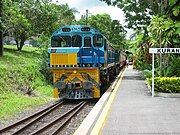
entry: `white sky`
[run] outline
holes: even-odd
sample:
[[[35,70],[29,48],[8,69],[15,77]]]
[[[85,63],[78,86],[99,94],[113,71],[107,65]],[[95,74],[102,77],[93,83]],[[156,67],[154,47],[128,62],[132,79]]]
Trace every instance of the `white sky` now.
[[[70,8],[74,8],[80,12],[76,14],[75,13],[76,19],[77,20],[79,20],[81,17],[81,15],[85,15],[87,8],[88,10],[91,16],[92,15],[101,14],[106,13],[110,15],[112,20],[119,20],[123,27],[125,24],[125,20],[124,20],[125,18],[122,10],[117,7],[112,6],[108,6],[106,3],[99,0],[52,0],[54,4],[55,3],[63,4],[67,3],[68,4]],[[125,28],[126,31],[127,29],[127,33],[126,37],[128,38],[133,32],[133,30]]]
[[[124,18],[123,11],[120,9],[116,7],[112,6],[108,6],[106,3],[99,0],[54,0],[52,1],[55,2],[57,1],[58,3],[63,4],[68,3],[68,4],[70,8],[74,8],[78,10],[80,13],[75,14],[76,18],[76,20],[79,20],[81,17],[81,15],[85,15],[86,11],[87,8],[88,10],[91,16],[92,15],[101,14],[106,13],[110,15],[111,17],[111,19],[116,20],[120,20],[120,22],[123,26],[124,21],[125,23]]]

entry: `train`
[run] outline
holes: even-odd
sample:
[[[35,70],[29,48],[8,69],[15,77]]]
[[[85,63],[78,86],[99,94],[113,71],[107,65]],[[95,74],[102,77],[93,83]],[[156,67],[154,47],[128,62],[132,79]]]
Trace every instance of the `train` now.
[[[117,75],[120,70],[125,64],[125,55],[118,49],[114,47],[109,44],[107,38],[100,32],[92,27],[83,25],[72,25],[68,26],[64,26],[55,31],[52,35],[50,39],[50,46],[48,49],[48,67],[53,73],[54,98],[77,99],[87,99],[100,98],[104,91],[101,87],[105,87],[109,85],[111,79],[116,75]]]

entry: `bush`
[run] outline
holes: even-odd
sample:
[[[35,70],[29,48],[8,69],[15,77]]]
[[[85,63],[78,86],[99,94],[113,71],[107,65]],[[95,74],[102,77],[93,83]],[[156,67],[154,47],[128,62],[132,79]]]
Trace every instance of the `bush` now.
[[[143,70],[142,72],[142,76],[144,79],[149,78],[153,77],[152,76],[152,72],[149,70]]]
[[[154,90],[158,92],[171,93],[180,93],[180,77],[155,77],[154,80]],[[151,85],[152,83],[152,78],[148,79],[148,84]]]
[[[180,57],[176,57],[178,58],[173,59],[170,72],[171,73],[171,77],[172,76],[180,77]]]
[[[47,83],[51,84],[53,82],[52,77],[53,79],[52,72],[48,69],[48,65],[47,61],[48,57],[48,52],[47,52],[49,45],[49,37],[47,37],[43,34],[41,34],[41,35],[37,40],[38,45],[37,43],[38,48],[40,48],[41,57],[39,58],[41,59],[40,64],[40,71],[43,75],[45,79],[47,82]]]

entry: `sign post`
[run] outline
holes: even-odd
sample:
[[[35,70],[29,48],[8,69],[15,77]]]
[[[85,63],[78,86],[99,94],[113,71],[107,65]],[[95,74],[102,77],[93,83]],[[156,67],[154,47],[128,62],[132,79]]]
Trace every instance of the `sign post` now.
[[[157,53],[161,54],[165,53],[163,54],[168,53],[180,53],[180,48],[149,48],[149,53],[152,53],[152,97],[154,97],[154,53]]]
[[[154,52],[152,55],[152,97],[154,97]]]

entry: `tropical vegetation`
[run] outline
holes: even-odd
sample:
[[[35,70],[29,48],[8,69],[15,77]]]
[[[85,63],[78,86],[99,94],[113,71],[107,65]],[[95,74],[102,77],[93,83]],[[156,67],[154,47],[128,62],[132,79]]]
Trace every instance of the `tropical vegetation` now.
[[[16,46],[4,45],[4,55],[0,59],[0,76],[2,76],[0,79],[0,107],[2,108],[0,112],[0,118],[11,116],[14,111],[19,111],[29,106],[33,106],[36,104],[41,104],[48,101],[53,97],[52,93],[52,74],[47,68],[47,49],[49,45],[49,38],[54,31],[62,26],[76,24],[86,25],[85,24],[83,16],[79,21],[75,21],[75,13],[79,13],[75,8],[70,8],[68,4],[64,4],[52,3],[51,0],[40,1],[38,0],[25,0],[21,1],[17,0],[3,0],[2,3],[3,5],[1,21],[1,30],[3,33],[3,37],[12,36],[16,43]],[[104,34],[105,34],[108,39],[110,39],[111,44],[119,48],[125,49],[125,36],[126,32],[118,20],[112,20],[110,15],[106,14],[98,15],[93,15],[88,18],[88,26],[92,26]],[[25,41],[32,39],[36,47],[25,47],[24,45]]]
[[[49,102],[52,99],[53,95],[53,88],[51,84],[47,82],[45,78],[41,72],[42,67],[41,67],[43,62],[42,59],[43,59],[42,54],[42,50],[38,48],[30,47],[24,47],[22,52],[16,51],[16,46],[5,45],[4,48],[4,55],[0,60],[0,77],[1,75],[0,82],[0,119],[14,116],[13,113],[25,109]]]
[[[144,72],[142,72],[145,78],[151,78],[151,63],[152,56],[149,52],[149,48],[179,48],[180,42],[180,1],[176,0],[99,0],[104,1],[109,5],[113,5],[118,7],[123,10],[126,18],[126,24],[122,24],[117,20],[112,20],[109,14],[102,14],[92,15],[88,17],[88,22],[84,16],[79,20],[75,20],[75,13],[79,12],[74,8],[70,8],[68,4],[64,4],[52,3],[51,0],[0,0],[0,41],[2,32],[3,37],[12,36],[16,43],[16,47],[5,46],[4,55],[0,60],[0,75],[2,76],[0,79],[0,94],[2,100],[0,106],[5,110],[3,114],[9,111],[5,107],[9,100],[13,101],[12,104],[16,101],[11,100],[13,96],[18,99],[23,99],[24,103],[26,99],[30,101],[39,95],[43,95],[48,98],[49,98],[52,89],[51,85],[52,81],[51,73],[47,68],[46,57],[47,59],[47,50],[49,43],[49,38],[54,31],[60,27],[66,25],[78,24],[92,26],[104,34],[109,40],[110,44],[122,50],[128,50],[128,55],[134,62],[133,67]],[[180,77],[180,54],[163,54],[155,56],[155,77]],[[37,48],[31,48],[23,47],[26,40],[31,38],[33,39]],[[132,29],[134,33],[127,40],[126,36],[126,28]],[[164,85],[164,80],[159,82]],[[17,104],[17,108],[21,108],[20,105]],[[172,85],[173,81],[168,78]],[[42,100],[37,99],[40,104]],[[44,91],[45,88],[48,91]],[[170,93],[172,90],[168,90]]]
[[[155,82],[154,87],[155,85],[154,90],[157,92],[172,93],[180,93],[180,77],[155,77],[154,82]],[[150,79],[152,78],[148,79],[148,83],[151,84],[152,84],[152,79]]]
[[[92,27],[98,30],[106,36],[109,41],[110,44],[118,48],[123,50],[127,49],[126,42],[125,44],[126,31],[122,25],[123,24],[120,24],[119,20],[112,20],[110,15],[106,14],[99,14],[95,15],[91,15],[88,19],[87,25]],[[85,23],[85,18],[83,17],[78,21],[77,20],[76,24],[84,25]]]
[[[3,0],[3,13],[1,21],[3,30],[3,34],[4,38],[7,35],[13,36],[16,42],[17,48],[18,50],[22,50],[23,45],[24,47],[24,42],[28,39],[32,37],[37,37],[43,33],[47,36],[49,37],[55,30],[61,26],[65,25],[70,24],[75,21],[75,18],[74,13],[79,12],[75,9],[71,8],[66,4],[59,5],[54,3],[51,3],[51,0],[40,1],[38,0],[14,0]]]
[[[151,78],[152,60],[152,56],[149,52],[149,48],[179,48],[180,46],[180,7],[180,1],[176,0],[127,0],[129,1],[121,0],[100,0],[105,2],[109,5],[114,5],[118,7],[124,11],[127,23],[126,27],[134,30],[134,34],[132,34],[128,43],[128,47],[131,52],[134,55],[130,55],[131,59],[134,59],[134,68],[138,69],[143,71],[143,75],[147,78]],[[180,63],[179,59],[180,54],[156,54],[155,57],[155,77],[180,77]],[[167,90],[170,92],[172,90]],[[180,91],[175,91],[178,92]]]

